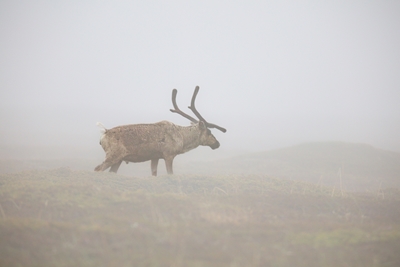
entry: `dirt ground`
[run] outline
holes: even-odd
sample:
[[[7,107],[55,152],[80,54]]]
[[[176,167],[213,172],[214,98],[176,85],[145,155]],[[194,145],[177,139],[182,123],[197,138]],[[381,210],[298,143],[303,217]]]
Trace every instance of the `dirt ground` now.
[[[0,175],[0,266],[212,266],[400,266],[400,190],[392,188],[366,193],[348,193],[334,187],[325,187],[315,184],[254,175],[204,176],[198,175],[147,177],[132,177],[107,173],[96,173],[88,171],[75,171],[67,168],[28,171]]]

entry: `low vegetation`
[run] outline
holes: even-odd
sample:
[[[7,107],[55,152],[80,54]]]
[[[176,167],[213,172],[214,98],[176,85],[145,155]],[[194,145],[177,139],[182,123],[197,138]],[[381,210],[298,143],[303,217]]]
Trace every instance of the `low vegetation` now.
[[[235,174],[240,173],[267,174],[271,176],[276,177],[296,180],[300,180],[332,186],[342,187],[343,190],[350,191],[374,191],[378,188],[395,187],[400,187],[400,153],[378,149],[366,144],[362,144],[339,142],[317,142],[303,144],[291,147],[239,156],[234,158],[221,160],[216,162],[207,162],[207,169],[212,173],[222,173],[220,172]]]
[[[74,171],[67,167],[49,170],[26,171],[0,175],[0,266],[260,266],[400,266],[400,190],[393,188],[360,193],[351,193],[337,187],[258,175],[179,175],[155,177],[131,177],[107,173],[96,173],[89,171]]]

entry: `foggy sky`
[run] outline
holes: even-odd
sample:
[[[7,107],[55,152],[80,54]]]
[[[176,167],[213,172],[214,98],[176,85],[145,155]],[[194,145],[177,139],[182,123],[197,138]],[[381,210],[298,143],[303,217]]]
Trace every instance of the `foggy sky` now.
[[[227,128],[227,134],[212,130],[220,142],[222,151],[237,150],[265,150],[314,141],[339,141],[367,143],[381,148],[400,151],[400,1],[48,1],[0,1],[0,135],[0,146],[71,146],[83,149],[76,152],[98,149],[100,157],[104,156],[99,144],[100,132],[95,123],[99,121],[109,128],[122,124],[149,123],[166,120],[182,125],[189,125],[188,120],[170,112],[172,88],[178,88],[178,105],[186,111],[195,85],[201,86],[196,105],[206,119]]]

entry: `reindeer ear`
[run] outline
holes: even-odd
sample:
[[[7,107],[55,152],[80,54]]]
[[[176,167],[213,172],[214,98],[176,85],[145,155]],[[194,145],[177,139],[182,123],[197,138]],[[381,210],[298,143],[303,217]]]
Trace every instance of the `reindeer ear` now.
[[[199,126],[200,130],[205,130],[207,127],[203,121],[199,121]]]

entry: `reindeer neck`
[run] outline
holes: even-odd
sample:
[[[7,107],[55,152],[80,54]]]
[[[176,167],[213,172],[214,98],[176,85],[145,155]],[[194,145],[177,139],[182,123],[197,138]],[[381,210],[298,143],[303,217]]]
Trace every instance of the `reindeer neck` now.
[[[193,149],[199,146],[200,144],[200,131],[197,124],[196,125],[186,126],[179,126],[179,131],[182,137],[182,153],[184,153]]]

